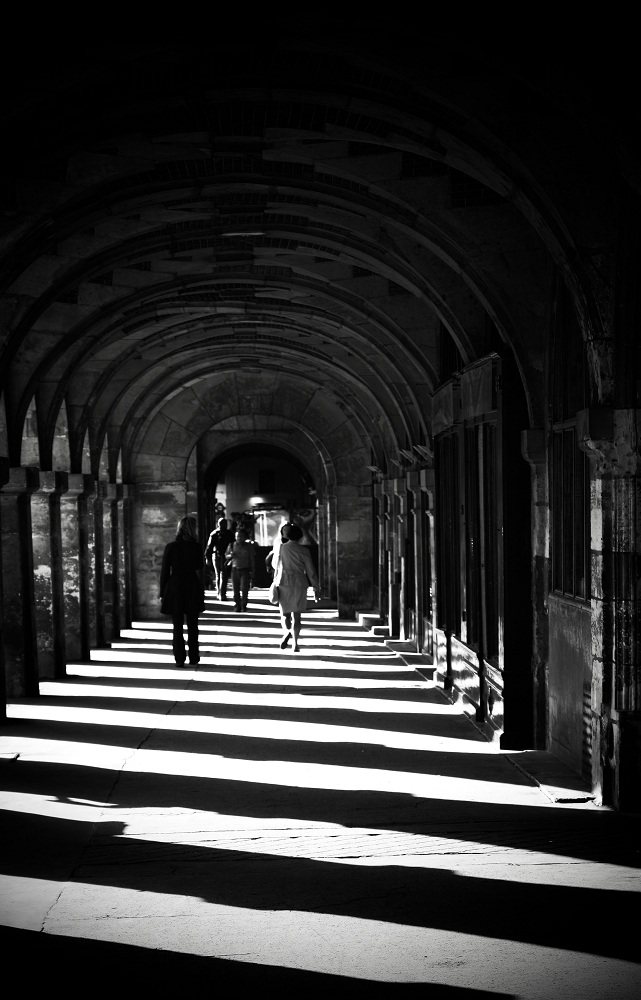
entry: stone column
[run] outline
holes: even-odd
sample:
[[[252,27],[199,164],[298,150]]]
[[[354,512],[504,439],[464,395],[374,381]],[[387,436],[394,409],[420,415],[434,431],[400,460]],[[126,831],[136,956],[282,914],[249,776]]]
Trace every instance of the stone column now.
[[[549,588],[549,558],[550,520],[548,466],[545,431],[541,429],[532,429],[521,432],[521,451],[531,470],[531,542],[533,562],[531,584],[532,618],[532,664],[534,717],[533,728],[535,748],[543,750],[547,748],[548,721],[548,673],[549,621],[547,603]]]
[[[116,485],[101,481],[96,484],[96,494],[93,506],[95,538],[95,593],[96,615],[96,639],[98,647],[103,647],[111,642],[114,636],[114,569],[113,524],[116,489]]]
[[[375,564],[374,569],[377,575],[378,606],[374,607],[381,621],[385,618],[387,606],[387,587],[385,567],[386,560],[385,555],[385,533],[386,529],[384,512],[385,500],[380,479],[377,479],[374,485],[374,496],[377,503],[377,510],[375,514],[378,520],[378,548],[375,554]]]
[[[61,494],[60,503],[61,543],[61,556],[63,587],[63,607],[64,611],[66,655],[68,660],[73,662],[82,658],[82,636],[80,605],[80,575],[78,509],[78,497],[84,486],[83,476],[70,473],[67,478],[66,490]]]
[[[421,470],[420,476],[421,488],[426,497],[427,512],[425,529],[428,533],[427,545],[429,556],[429,568],[425,575],[425,585],[430,587],[430,600],[429,641],[423,651],[427,653],[435,659],[434,642],[434,636],[438,618],[438,597],[436,557],[435,518],[435,505],[436,497],[435,474],[434,468]]]
[[[111,556],[109,573],[105,572],[105,592],[111,608],[111,640],[119,638],[121,628],[126,628],[131,622],[127,620],[125,595],[127,583],[126,578],[124,540],[124,528],[122,486],[110,483],[106,486],[108,513],[105,526],[105,532],[109,532],[109,549]]]
[[[371,522],[371,494],[369,485],[361,491],[350,484],[336,495],[337,584],[337,601],[339,618],[353,620],[359,611],[370,610],[372,601],[371,570],[372,527]]]
[[[118,488],[119,510],[119,567],[122,562],[122,575],[119,575],[119,604],[121,608],[121,627],[130,627],[133,619],[134,595],[133,544],[133,487],[121,484]]]
[[[35,608],[38,652],[38,673],[40,678],[64,677],[66,670],[66,652],[63,593],[60,518],[60,495],[66,489],[67,478],[65,473],[53,472],[41,472],[39,476],[39,487],[31,496],[31,510]]]
[[[416,639],[418,652],[424,652],[426,643],[426,626],[424,614],[427,592],[432,590],[433,558],[429,565],[425,565],[424,551],[432,552],[434,481],[434,469],[422,469],[408,473],[408,488],[414,495],[414,515],[413,522],[415,561],[415,615],[417,632]],[[422,517],[424,493],[428,498],[430,513],[427,519]],[[432,604],[432,616],[435,609]],[[432,620],[431,629],[435,625]],[[428,644],[431,646],[431,637]]]
[[[78,497],[80,576],[80,589],[83,641],[83,658],[89,659],[90,650],[98,645],[98,602],[101,596],[96,585],[100,569],[96,562],[96,525],[95,506],[96,483],[91,475],[82,475],[84,488]],[[104,641],[102,634],[100,639]]]
[[[337,561],[337,530],[336,526],[337,516],[337,504],[335,494],[329,494],[326,499],[325,508],[326,556],[327,560],[326,567],[326,576],[323,583],[328,597],[332,602],[337,602],[338,598],[337,579],[338,572]]]
[[[593,784],[598,798],[624,811],[641,811],[641,665],[640,644],[641,606],[641,457],[639,451],[641,436],[641,410],[592,408],[578,413],[577,433],[580,445],[594,460],[591,504],[592,514],[592,584],[593,650],[592,695],[593,740],[592,753]]]
[[[6,719],[7,675],[5,649],[4,610],[3,562],[2,531],[2,503],[0,498],[0,723]],[[10,477],[10,469],[8,459],[0,455],[0,490],[8,481]]]
[[[93,490],[93,480],[91,476],[70,473],[67,477],[66,491],[61,495],[60,506],[64,618],[67,660],[71,662],[89,658],[91,646],[95,644],[95,600],[93,580],[93,518],[88,511],[87,498]]]
[[[105,595],[104,591],[105,557],[105,518],[107,507],[105,503],[106,485],[105,481],[96,481],[93,501],[90,505],[90,510],[93,529],[93,581],[95,612],[95,623],[96,645],[100,647],[105,647],[107,632],[107,625],[105,615]]]
[[[400,633],[400,595],[401,573],[399,550],[399,526],[397,514],[399,481],[395,479],[388,479],[383,481],[382,488],[387,501],[385,544],[387,556],[388,574],[387,614],[389,634],[390,638],[398,638]]]
[[[407,631],[407,614],[406,599],[408,586],[407,575],[408,570],[406,556],[406,548],[408,536],[410,530],[407,490],[407,482],[405,478],[395,480],[395,574],[398,586],[398,627],[397,634],[402,641],[410,638]]]
[[[182,481],[162,481],[136,485],[135,498],[132,503],[131,518],[133,593],[133,615],[143,620],[161,620],[159,586],[163,554],[166,545],[174,540],[177,522],[186,513],[186,483]]]
[[[318,570],[321,583],[325,596],[330,597],[335,601],[335,561],[332,557],[335,552],[335,533],[332,537],[330,530],[330,522],[329,505],[327,500],[320,500],[318,504],[317,518],[318,540]]]
[[[39,695],[36,617],[33,568],[31,507],[31,495],[39,486],[38,470],[30,467],[18,467],[10,470],[9,478],[0,489],[0,526],[2,546],[3,636],[6,694],[9,698],[34,697]]]

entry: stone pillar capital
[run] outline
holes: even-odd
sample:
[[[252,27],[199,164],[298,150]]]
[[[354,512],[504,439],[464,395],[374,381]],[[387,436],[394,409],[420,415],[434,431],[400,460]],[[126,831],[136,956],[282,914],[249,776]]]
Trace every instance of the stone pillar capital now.
[[[433,467],[418,469],[408,473],[407,488],[412,491],[416,500],[423,491],[433,495],[435,487],[435,471]]]
[[[521,452],[524,459],[534,468],[544,466],[547,460],[547,446],[546,434],[544,430],[540,428],[529,428],[521,432]]]
[[[40,474],[38,468],[26,466],[27,467],[15,467],[9,469],[9,478],[0,488],[2,493],[8,495],[29,495],[38,490],[40,481]]]
[[[68,494],[72,496],[82,496],[85,492],[85,479],[91,479],[91,476],[87,476],[80,472],[70,472],[67,477],[67,487],[65,491]]]
[[[403,519],[407,514],[408,503],[407,498],[407,488],[405,480],[395,480],[395,491],[397,518],[402,522]]]
[[[36,493],[50,496],[59,495],[67,491],[67,481],[68,477],[65,472],[53,471],[39,472],[39,484]]]
[[[638,475],[640,470],[639,434],[641,427],[641,409],[618,409],[602,407],[592,407],[577,412],[577,438],[579,447],[595,461],[595,470],[597,475],[618,478],[629,478]]]
[[[396,478],[392,480],[393,486],[393,494],[397,496],[403,500],[406,498],[407,486],[407,480],[404,476],[401,478]]]
[[[407,471],[406,479],[407,489],[411,491],[416,495],[421,492],[421,472],[424,470],[412,469]]]

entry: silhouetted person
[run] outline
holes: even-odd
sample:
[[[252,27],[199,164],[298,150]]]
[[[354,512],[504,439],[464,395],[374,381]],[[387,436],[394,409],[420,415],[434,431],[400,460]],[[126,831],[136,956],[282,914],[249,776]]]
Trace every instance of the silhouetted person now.
[[[198,616],[204,609],[204,553],[197,536],[196,521],[193,516],[184,516],[178,522],[175,540],[166,546],[163,556],[160,580],[161,613],[171,616],[173,625],[172,647],[176,664],[180,666],[184,665],[186,656],[183,627],[186,618],[188,636],[189,662],[193,664],[199,663],[198,626]]]
[[[243,530],[237,530],[235,537],[235,541],[228,547],[226,555],[231,559],[231,578],[233,587],[235,610],[237,612],[245,611],[247,607],[249,589],[253,582],[255,571],[255,546],[253,542],[248,540]]]
[[[234,531],[228,527],[228,520],[220,517],[216,528],[210,534],[205,551],[205,558],[210,567],[217,595],[220,600],[225,600],[227,587],[229,581],[231,567],[226,564],[225,553],[228,547],[234,540]]]

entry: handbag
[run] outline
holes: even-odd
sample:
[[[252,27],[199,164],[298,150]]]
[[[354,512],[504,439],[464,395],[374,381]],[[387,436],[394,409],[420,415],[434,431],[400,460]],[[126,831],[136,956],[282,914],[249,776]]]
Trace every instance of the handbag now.
[[[270,603],[275,605],[279,604],[279,585],[272,581],[268,591],[268,599]],[[273,580],[274,582],[279,574],[280,566],[280,550],[279,552],[276,566],[274,570]]]

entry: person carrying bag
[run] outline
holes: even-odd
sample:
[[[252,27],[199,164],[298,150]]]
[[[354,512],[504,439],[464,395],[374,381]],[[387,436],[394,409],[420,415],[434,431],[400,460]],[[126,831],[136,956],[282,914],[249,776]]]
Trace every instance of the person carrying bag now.
[[[277,595],[284,635],[279,645],[282,649],[286,648],[289,642],[293,637],[293,652],[299,652],[298,640],[301,628],[301,614],[307,607],[307,592],[309,586],[313,587],[316,601],[320,598],[320,585],[317,573],[308,547],[298,544],[303,537],[303,530],[296,524],[285,524],[281,530],[283,543],[280,547],[273,583],[270,589],[270,601],[273,587],[277,588]]]

